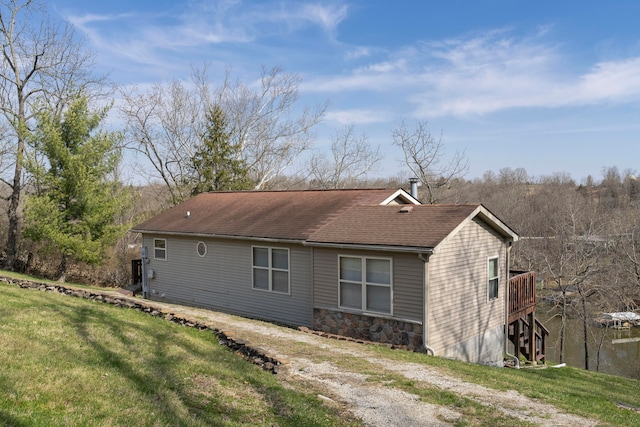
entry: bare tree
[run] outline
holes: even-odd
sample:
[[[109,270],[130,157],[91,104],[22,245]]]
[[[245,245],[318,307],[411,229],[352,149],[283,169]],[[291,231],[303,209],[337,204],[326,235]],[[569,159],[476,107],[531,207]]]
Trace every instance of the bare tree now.
[[[444,143],[441,134],[438,138],[431,134],[426,121],[417,121],[414,129],[409,129],[403,120],[392,132],[393,144],[401,148],[404,154],[404,163],[420,182],[425,190],[425,197],[424,202],[431,204],[438,203],[441,199],[440,194],[455,178],[462,177],[468,169],[468,161],[464,153],[456,152],[449,161],[445,160]]]
[[[332,140],[330,157],[325,153],[317,153],[312,156],[308,164],[309,176],[312,181],[312,185],[322,188],[343,188],[363,178],[381,161],[382,157],[379,147],[372,147],[368,142],[365,134],[356,135],[354,125],[349,125],[337,131]]]
[[[300,155],[311,147],[314,141],[312,129],[324,116],[328,104],[317,106],[313,109],[305,107],[297,114],[298,89],[300,81],[299,75],[286,73],[279,67],[268,69],[263,66],[259,82],[255,87],[239,81],[232,81],[230,69],[228,69],[224,83],[216,92],[217,102],[224,110],[229,121],[232,144],[239,147],[252,179],[256,182],[255,189],[267,188],[272,180],[282,174]]]
[[[93,57],[83,44],[77,40],[72,27],[68,23],[57,25],[49,20],[45,5],[32,0],[3,0],[0,4],[0,41],[2,48],[2,60],[0,64],[0,114],[7,132],[2,141],[3,147],[0,151],[6,155],[1,160],[14,166],[3,173],[0,178],[10,189],[8,200],[8,229],[5,264],[7,268],[13,269],[17,255],[20,226],[20,205],[24,179],[23,162],[25,151],[25,142],[30,132],[31,123],[37,102],[46,104],[58,112],[64,108],[77,90],[83,90],[88,94],[92,94],[91,86],[104,84],[104,78],[92,78]]]
[[[589,350],[588,346],[589,328],[591,317],[590,300],[599,295],[598,277],[601,260],[601,239],[602,224],[594,205],[573,189],[566,187],[564,192],[557,191],[554,199],[548,199],[547,226],[542,239],[537,241],[542,272],[555,283],[560,294],[556,302],[561,323],[560,332],[560,362],[564,362],[565,352],[566,325],[570,310],[574,309],[582,321],[582,331],[584,347],[585,369],[589,369]]]
[[[191,162],[204,130],[204,110],[201,106],[202,93],[197,89],[188,89],[183,82],[175,80],[168,84],[155,84],[148,93],[121,92],[124,100],[121,110],[127,124],[126,131],[128,139],[127,147],[142,155],[145,162],[138,166],[138,173],[150,182],[158,179],[164,183],[169,192],[171,205],[175,205],[192,194],[188,185],[192,169]]]
[[[222,109],[227,120],[230,141],[239,158],[247,167],[251,181],[256,183],[255,189],[265,188],[301,155],[313,142],[312,127],[316,125],[324,114],[325,105],[313,111],[306,109],[296,115],[299,79],[296,75],[286,74],[279,68],[263,69],[260,81],[256,86],[237,81],[233,82],[229,69],[222,85],[216,89],[210,89],[206,66],[201,70],[194,69],[191,82],[187,84],[176,80],[168,84],[157,84],[147,93],[132,91],[122,93],[125,102],[121,109],[127,124],[128,146],[141,155],[144,161],[138,172],[150,181],[161,180],[170,191],[172,205],[180,202],[191,194],[188,183],[192,181],[193,168],[191,163],[203,137],[206,121],[206,113],[215,105]]]

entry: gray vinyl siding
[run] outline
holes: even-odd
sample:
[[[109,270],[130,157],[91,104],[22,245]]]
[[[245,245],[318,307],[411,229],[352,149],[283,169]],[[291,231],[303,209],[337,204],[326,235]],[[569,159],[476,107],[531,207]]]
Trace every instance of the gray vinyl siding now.
[[[150,295],[151,299],[213,309],[243,316],[295,325],[312,326],[312,314],[311,250],[300,245],[230,240],[195,238],[156,235],[144,235],[143,244],[148,247],[150,255],[149,269],[153,270],[154,278],[149,281]],[[280,248],[289,248],[289,268],[290,294],[283,294],[252,289],[252,246]],[[153,238],[165,238],[167,242],[167,261],[153,259]],[[204,241],[207,246],[207,253],[205,257],[198,256],[196,248],[199,241]]]
[[[486,331],[498,328],[504,324],[505,297],[506,279],[505,274],[506,246],[502,238],[481,221],[475,220],[469,222],[457,233],[443,242],[429,260],[427,308],[428,314],[426,343],[438,352],[481,335]],[[499,256],[500,275],[499,279],[498,298],[489,302],[487,291],[487,269],[488,257]]]
[[[380,257],[392,259],[393,277],[393,300],[392,317],[397,319],[413,321],[423,323],[423,264],[416,254],[408,254],[366,251],[358,251],[321,248],[314,248],[313,256],[314,264],[314,307],[342,311],[358,312],[351,310],[346,310],[338,307],[338,294],[339,270],[338,261],[339,255],[348,255],[366,257]]]

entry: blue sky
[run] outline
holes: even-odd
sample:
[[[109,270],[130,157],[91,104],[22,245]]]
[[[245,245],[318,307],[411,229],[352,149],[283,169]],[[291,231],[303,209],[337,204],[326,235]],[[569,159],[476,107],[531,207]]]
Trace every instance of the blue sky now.
[[[210,63],[213,83],[222,77],[228,65],[244,81],[256,80],[262,66],[278,66],[301,77],[301,105],[312,105],[328,100],[331,107],[318,131],[317,151],[328,147],[335,130],[351,123],[386,155],[375,176],[390,176],[401,171],[400,154],[390,143],[392,130],[399,121],[427,120],[433,134],[442,134],[448,155],[464,150],[470,164],[469,179],[506,167],[526,169],[534,177],[566,171],[578,182],[590,175],[599,180],[605,167],[617,166],[621,172],[640,168],[640,1],[520,1],[492,0],[460,1],[234,1],[194,0],[181,2],[164,0],[92,2],[71,0],[51,0],[51,11],[72,23],[97,54],[98,67],[120,85],[144,85],[176,79],[188,79],[192,67]]]

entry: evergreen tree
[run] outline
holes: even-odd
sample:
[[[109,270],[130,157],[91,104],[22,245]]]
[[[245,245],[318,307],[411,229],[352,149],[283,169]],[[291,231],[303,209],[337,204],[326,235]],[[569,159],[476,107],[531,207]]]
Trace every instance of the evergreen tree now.
[[[194,184],[192,190],[193,195],[208,191],[241,190],[252,188],[253,184],[248,175],[248,169],[245,162],[240,156],[239,148],[231,143],[230,133],[227,120],[223,109],[217,104],[207,111],[205,129],[201,142],[192,159],[192,166],[194,170]]]
[[[79,95],[61,116],[48,109],[37,114],[37,128],[31,143],[36,156],[26,162],[27,169],[34,175],[37,192],[26,200],[24,235],[36,242],[43,242],[48,249],[60,251],[62,257],[58,272],[58,280],[65,281],[68,259],[96,265],[105,260],[105,250],[117,240],[128,228],[128,224],[118,224],[118,217],[129,204],[130,200],[129,194],[115,178],[121,155],[118,145],[121,138],[118,133],[101,130],[100,125],[110,108],[105,108],[96,112],[89,111],[86,97]]]

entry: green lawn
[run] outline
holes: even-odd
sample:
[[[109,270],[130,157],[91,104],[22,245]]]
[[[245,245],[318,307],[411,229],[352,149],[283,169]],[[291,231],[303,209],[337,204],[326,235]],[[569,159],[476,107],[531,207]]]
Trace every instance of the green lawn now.
[[[137,311],[53,293],[24,290],[0,283],[0,426],[49,426],[54,425],[131,426],[279,425],[283,426],[342,425],[361,425],[336,410],[322,406],[309,384],[289,383],[287,389],[278,381],[278,377],[263,371],[220,346],[212,333],[184,327]],[[464,380],[500,390],[515,390],[565,411],[599,421],[599,425],[640,426],[640,413],[617,406],[640,407],[640,381],[571,368],[524,369],[516,370],[470,364],[373,345],[360,348],[373,357],[423,364]],[[286,346],[282,353],[319,362],[326,361],[369,376],[369,380],[417,394],[424,401],[452,408],[462,414],[459,425],[512,425],[514,420],[498,411],[428,383],[415,382],[347,353],[319,351],[316,346],[300,342],[294,344],[247,331],[249,341],[258,345],[266,339],[272,347]],[[347,346],[351,343],[336,341],[332,345]]]
[[[228,425],[302,426],[321,425],[358,425],[322,405],[318,398],[284,388],[275,376],[247,362],[219,344],[212,333],[184,327],[137,311],[51,293],[24,290],[0,283],[0,426],[205,426]]]
[[[421,354],[406,352],[394,352],[382,347],[371,347],[382,357],[389,357],[394,359],[420,363],[440,369],[443,373],[454,376],[466,381],[483,385],[498,390],[515,390],[527,396],[555,406],[563,411],[599,421],[599,425],[622,426],[640,426],[640,413],[619,407],[618,403],[633,408],[640,408],[640,381],[571,367],[538,369],[524,368],[519,370],[478,365],[439,358],[427,357]],[[424,392],[410,384],[403,389],[422,396]],[[637,359],[628,363],[640,363]]]

